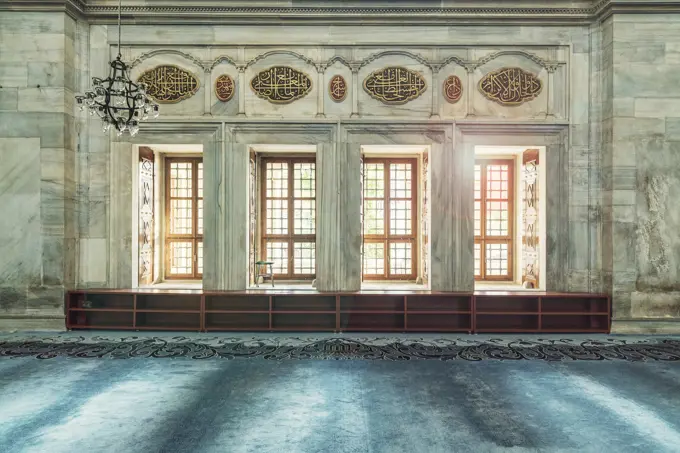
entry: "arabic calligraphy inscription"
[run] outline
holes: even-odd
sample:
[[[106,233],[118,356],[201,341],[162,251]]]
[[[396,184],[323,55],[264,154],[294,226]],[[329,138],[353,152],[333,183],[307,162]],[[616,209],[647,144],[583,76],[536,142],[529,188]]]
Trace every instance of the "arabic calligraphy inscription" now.
[[[220,101],[225,102],[229,101],[233,96],[235,91],[235,87],[234,80],[230,76],[226,74],[221,74],[215,81],[215,92],[217,97]]]
[[[340,75],[336,75],[331,78],[329,85],[329,94],[332,100],[336,102],[342,102],[346,98],[347,94],[347,84],[345,79]]]
[[[479,84],[480,91],[488,98],[504,105],[518,105],[536,98],[540,93],[542,89],[542,83],[536,75],[520,68],[503,68],[496,71],[490,72],[482,78]]]
[[[309,76],[293,68],[285,66],[275,66],[257,73],[251,81],[251,87],[258,97],[273,103],[289,103],[295,100],[303,97],[311,91],[312,86],[312,82]]]
[[[462,95],[462,83],[460,78],[455,75],[451,75],[444,81],[443,88],[444,96],[446,100],[450,103],[455,103],[461,99]]]
[[[364,80],[364,88],[373,98],[377,99],[386,104],[403,104],[419,97],[426,89],[426,82],[423,76],[417,72],[403,67],[388,67],[372,73]]]
[[[199,90],[199,81],[193,74],[179,67],[172,65],[160,65],[141,74],[137,82],[146,84],[148,94],[159,103],[176,103],[192,96]]]

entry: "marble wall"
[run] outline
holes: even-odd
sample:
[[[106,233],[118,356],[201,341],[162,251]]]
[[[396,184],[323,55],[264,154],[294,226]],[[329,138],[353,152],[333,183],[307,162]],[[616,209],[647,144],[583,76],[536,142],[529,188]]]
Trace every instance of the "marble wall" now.
[[[76,77],[76,43],[79,25],[66,14],[50,13],[1,13],[0,18],[0,257],[0,325],[5,320],[11,324],[22,318],[37,318],[55,326],[63,326],[63,304],[64,288],[74,286],[75,252],[77,245],[75,135],[73,100]]]
[[[567,26],[507,25],[356,26],[348,25],[264,26],[177,25],[172,27],[124,25],[122,57],[131,64],[133,77],[160,64],[174,64],[190,72],[201,82],[197,94],[179,103],[162,105],[162,116],[133,141],[103,134],[97,121],[73,110],[73,92],[86,90],[91,76],[105,76],[118,39],[118,28],[77,22],[65,14],[5,13],[0,18],[0,208],[4,214],[18,208],[21,214],[0,220],[0,249],[8,259],[0,263],[0,316],[35,314],[57,317],[65,287],[123,287],[133,285],[132,229],[133,145],[147,143],[203,143],[206,151],[206,190],[217,198],[213,211],[206,194],[206,288],[244,289],[247,279],[246,188],[247,145],[269,143],[316,144],[320,176],[330,184],[320,189],[319,246],[319,290],[352,290],[358,287],[360,235],[355,191],[349,183],[361,144],[424,144],[432,147],[431,281],[433,289],[468,290],[472,288],[471,189],[468,172],[475,144],[546,145],[552,218],[548,218],[549,289],[614,292],[614,318],[621,321],[643,317],[678,316],[680,240],[676,231],[680,219],[671,204],[680,190],[678,151],[680,121],[675,106],[680,49],[680,19],[676,16],[614,15],[600,24]],[[538,98],[511,108],[484,98],[477,84],[487,72],[514,65],[536,74],[544,86]],[[421,73],[428,88],[417,100],[390,107],[368,95],[361,83],[373,71],[395,64]],[[256,96],[248,84],[256,72],[274,65],[288,65],[306,73],[312,79],[312,91],[292,104],[272,104]],[[444,101],[441,83],[450,74],[462,79],[463,95],[456,104]],[[228,103],[217,100],[213,83],[221,73],[235,80],[235,95]],[[338,73],[349,83],[347,99],[334,103],[328,93],[328,81]]]

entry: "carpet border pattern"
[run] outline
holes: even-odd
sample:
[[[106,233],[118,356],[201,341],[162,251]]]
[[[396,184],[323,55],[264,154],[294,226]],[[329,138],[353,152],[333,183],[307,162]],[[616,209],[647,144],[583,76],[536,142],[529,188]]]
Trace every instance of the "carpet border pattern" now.
[[[680,361],[680,340],[668,338],[630,340],[610,338],[594,340],[580,339],[487,339],[483,340],[455,339],[354,338],[254,338],[250,339],[218,337],[213,338],[169,337],[108,337],[56,336],[52,337],[0,338],[0,358],[34,357],[40,359],[51,359],[56,357],[114,359],[154,358],[215,359],[238,359],[293,360],[309,359],[326,360],[380,360],[403,361],[413,360],[468,361],[502,360],[589,361]]]

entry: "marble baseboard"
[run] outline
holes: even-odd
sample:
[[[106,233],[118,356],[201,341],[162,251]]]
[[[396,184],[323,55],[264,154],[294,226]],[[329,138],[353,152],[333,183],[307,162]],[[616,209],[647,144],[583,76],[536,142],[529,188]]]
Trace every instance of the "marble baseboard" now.
[[[64,315],[16,315],[0,314],[0,332],[31,331],[65,331],[65,319]]]
[[[611,334],[680,334],[680,318],[659,319],[655,318],[653,319],[639,319],[613,320],[612,323]]]

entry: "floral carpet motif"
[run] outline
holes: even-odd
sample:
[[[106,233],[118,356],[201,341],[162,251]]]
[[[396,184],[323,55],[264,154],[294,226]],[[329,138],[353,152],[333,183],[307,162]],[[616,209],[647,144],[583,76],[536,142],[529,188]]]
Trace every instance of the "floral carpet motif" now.
[[[496,360],[591,361],[604,360],[636,362],[641,361],[680,361],[680,340],[665,338],[634,340],[607,338],[595,340],[549,339],[506,340],[502,339],[471,340],[467,339],[343,338],[255,338],[251,339],[220,337],[211,338],[171,337],[131,337],[110,338],[104,337],[56,336],[49,337],[0,338],[0,358],[33,357],[40,359],[49,359],[58,357],[123,359],[142,358],[235,359],[256,358],[268,360],[310,359],[333,360],[438,360],[443,361],[458,360],[473,361]]]

